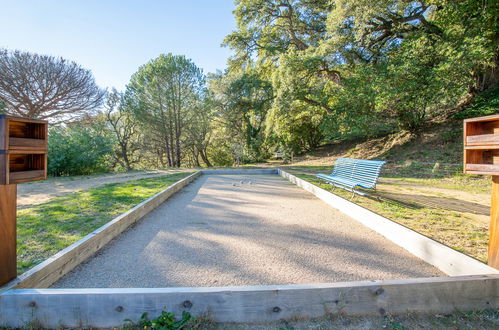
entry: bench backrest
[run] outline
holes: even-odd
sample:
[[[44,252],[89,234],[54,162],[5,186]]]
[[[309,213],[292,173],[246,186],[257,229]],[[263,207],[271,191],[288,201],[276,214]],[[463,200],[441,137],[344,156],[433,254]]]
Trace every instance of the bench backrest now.
[[[331,175],[340,177],[351,180],[357,182],[361,184],[367,188],[371,188],[375,187],[378,178],[382,167],[386,163],[385,161],[367,160],[356,159],[346,158],[339,158],[336,162],[333,171]]]

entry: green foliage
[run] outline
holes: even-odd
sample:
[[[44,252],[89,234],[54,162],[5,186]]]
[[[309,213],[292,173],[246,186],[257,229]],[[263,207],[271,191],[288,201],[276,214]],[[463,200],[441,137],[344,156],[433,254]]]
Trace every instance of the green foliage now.
[[[455,119],[463,119],[475,117],[482,116],[490,115],[499,113],[499,86],[482,93],[473,99],[472,105],[455,115]]]
[[[22,272],[41,262],[55,253],[75,242],[106,223],[116,216],[124,212],[181,179],[192,173],[179,173],[175,174],[130,181],[122,183],[107,184],[101,187],[85,190],[59,197],[52,198],[49,202],[23,208],[18,210],[17,239],[18,271]]]
[[[125,94],[125,104],[134,114],[136,120],[140,122],[144,131],[149,131],[151,139],[146,143],[154,150],[160,158],[160,162],[171,167],[180,167],[184,156],[186,140],[188,136],[185,132],[192,123],[198,121],[201,116],[197,112],[207,108],[199,105],[204,97],[204,76],[201,70],[190,60],[183,56],[168,54],[163,54],[140,67],[132,77]]]
[[[492,1],[467,0],[463,1],[435,0],[426,3],[407,0],[389,0],[375,1],[361,0],[311,1],[239,0],[235,11],[237,30],[226,37],[225,43],[237,53],[230,61],[227,76],[250,68],[259,72],[261,77],[272,82],[273,96],[265,123],[265,144],[271,149],[290,148],[296,151],[307,150],[322,142],[347,136],[368,137],[401,130],[418,131],[429,121],[437,117],[448,116],[457,111],[477,94],[496,86],[498,57],[497,36],[497,8]]]
[[[250,69],[244,70],[234,70],[230,73],[214,75],[210,81],[210,96],[212,100],[212,104],[216,109],[216,118],[218,122],[218,128],[230,137],[230,143],[225,143],[225,151],[233,156],[234,162],[250,162],[262,160],[266,156],[264,146],[265,137],[264,130],[266,117],[273,98],[272,84],[258,72]]]
[[[176,320],[174,314],[170,312],[162,311],[161,315],[151,320],[148,317],[148,313],[142,314],[141,319],[136,323],[138,324],[133,324],[133,321],[128,319],[124,321],[130,323],[123,328],[127,329],[136,329],[134,328],[157,330],[169,330],[188,329],[188,323],[194,320],[191,316],[189,312],[183,311],[180,319]]]
[[[112,169],[110,158],[114,143],[114,141],[107,131],[103,122],[98,120],[88,122],[84,122],[76,123],[65,126],[54,127],[50,130],[49,135],[48,166],[48,174],[53,176],[82,175],[108,171]]]

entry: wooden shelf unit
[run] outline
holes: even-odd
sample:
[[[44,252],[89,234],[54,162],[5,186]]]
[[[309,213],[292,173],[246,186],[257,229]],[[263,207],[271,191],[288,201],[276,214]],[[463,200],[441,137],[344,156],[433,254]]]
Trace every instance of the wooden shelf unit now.
[[[48,125],[47,121],[22,118],[13,116],[4,115],[0,115],[0,150],[30,150],[47,151],[48,129]]]
[[[469,119],[464,121],[464,165],[463,163],[464,172],[468,174],[487,175],[499,175],[499,115],[494,115]]]
[[[6,115],[0,115],[0,287],[17,277],[16,263],[17,259],[16,252],[16,218],[17,184],[45,179],[47,174],[48,128],[48,122],[41,120],[35,120]]]
[[[29,119],[5,115],[0,115],[0,185],[7,185],[46,179],[48,140],[48,124],[46,121]]]

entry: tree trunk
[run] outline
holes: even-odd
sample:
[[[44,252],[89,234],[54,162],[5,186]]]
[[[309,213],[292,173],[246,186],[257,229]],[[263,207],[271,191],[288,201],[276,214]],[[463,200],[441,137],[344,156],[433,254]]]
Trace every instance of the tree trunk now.
[[[206,165],[206,166],[211,167],[212,167],[212,165],[207,156],[205,150],[200,150],[200,155],[203,161]]]
[[[172,167],[172,161],[170,153],[170,149],[169,140],[168,136],[166,136],[165,141],[165,155],[166,153],[168,167]]]

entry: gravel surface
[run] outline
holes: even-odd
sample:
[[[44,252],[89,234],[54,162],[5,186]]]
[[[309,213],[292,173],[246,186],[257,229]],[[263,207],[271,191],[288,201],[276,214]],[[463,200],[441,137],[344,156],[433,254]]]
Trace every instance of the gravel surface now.
[[[184,286],[222,286],[308,283],[409,278],[413,277],[446,276],[438,270],[350,218],[335,210],[302,189],[277,176],[265,175],[210,175],[201,177],[178,193],[105,247],[93,258],[81,265],[52,286],[64,288],[161,287]]]

